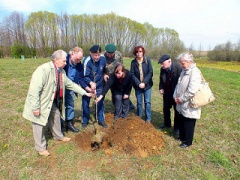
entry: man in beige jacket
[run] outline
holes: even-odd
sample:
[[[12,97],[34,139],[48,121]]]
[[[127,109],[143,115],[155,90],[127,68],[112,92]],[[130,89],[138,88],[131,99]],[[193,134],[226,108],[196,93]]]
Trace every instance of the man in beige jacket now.
[[[54,139],[66,142],[72,138],[64,137],[61,131],[60,118],[65,119],[65,109],[64,102],[65,88],[72,90],[77,93],[83,95],[90,97],[92,97],[92,94],[87,92],[79,86],[68,79],[65,72],[63,68],[66,64],[66,57],[67,53],[62,50],[56,50],[52,55],[52,61],[44,64],[38,67],[34,72],[31,80],[29,89],[24,107],[23,116],[25,119],[32,121],[33,133],[35,144],[35,148],[37,152],[41,155],[45,156],[49,156],[50,154],[47,149],[47,142],[44,133],[44,126],[49,125],[50,130]]]

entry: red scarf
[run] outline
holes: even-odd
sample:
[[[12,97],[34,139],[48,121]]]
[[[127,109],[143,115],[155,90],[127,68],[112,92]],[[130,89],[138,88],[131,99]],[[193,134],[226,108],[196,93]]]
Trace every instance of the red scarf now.
[[[57,93],[61,99],[63,96],[63,87],[62,74],[60,68],[59,71],[55,65],[53,66],[55,66],[56,80],[57,83],[56,84],[57,86],[55,94],[55,100],[57,97]]]

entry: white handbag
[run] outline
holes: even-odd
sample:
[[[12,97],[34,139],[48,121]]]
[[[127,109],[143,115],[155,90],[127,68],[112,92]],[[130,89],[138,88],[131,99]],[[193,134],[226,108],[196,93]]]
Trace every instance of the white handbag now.
[[[205,81],[205,80],[202,74],[201,73],[202,80],[201,84],[202,84],[200,88],[196,93],[190,100],[190,106],[193,108],[197,108],[205,105],[209,103],[214,101],[215,99],[215,98],[209,86],[209,83]]]

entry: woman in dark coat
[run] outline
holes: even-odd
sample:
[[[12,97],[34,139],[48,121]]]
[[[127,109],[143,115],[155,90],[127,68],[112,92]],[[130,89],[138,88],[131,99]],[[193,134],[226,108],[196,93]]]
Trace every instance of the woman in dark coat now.
[[[137,46],[133,49],[133,53],[136,57],[132,60],[131,65],[131,71],[133,79],[133,86],[135,90],[135,94],[137,99],[137,114],[141,119],[142,117],[143,109],[142,111],[143,97],[144,99],[145,113],[146,119],[146,123],[150,123],[151,119],[151,94],[153,83],[152,77],[153,75],[153,70],[151,62],[151,60],[145,56],[145,50],[143,46]]]
[[[127,117],[127,116],[129,112],[129,99],[132,87],[132,76],[130,72],[131,71],[126,70],[124,66],[121,64],[119,64],[115,67],[114,72],[114,73],[110,75],[109,79],[103,89],[101,94],[96,100],[96,102],[100,101],[106,94],[110,88],[113,90],[114,100],[115,111],[114,114],[114,119]]]

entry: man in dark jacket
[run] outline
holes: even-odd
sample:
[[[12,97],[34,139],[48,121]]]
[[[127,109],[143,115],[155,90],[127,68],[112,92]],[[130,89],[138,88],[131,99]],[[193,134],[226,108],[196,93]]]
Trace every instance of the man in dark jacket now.
[[[132,76],[130,72],[126,69],[125,68],[122,64],[118,64],[115,68],[113,73],[110,75],[109,79],[103,89],[100,96],[96,99],[97,102],[101,100],[106,94],[110,88],[111,88],[114,100],[114,105],[115,109],[114,114],[114,119],[122,118],[126,118],[129,112],[130,108],[129,105],[130,107],[129,99],[132,87]]]
[[[65,65],[64,69],[68,78],[77,84],[81,86],[81,87],[89,92],[90,89],[85,82],[84,77],[83,71],[83,66],[81,62],[81,60],[83,57],[83,50],[79,47],[75,47],[73,48],[72,48],[67,56],[66,67]],[[75,127],[73,123],[74,115],[74,96],[75,96],[73,91],[67,89],[65,93],[65,106],[66,108],[65,112],[66,120],[66,130],[71,130],[71,131],[76,133],[79,132],[79,129]]]
[[[106,59],[106,72],[104,76],[104,80],[107,84],[107,82],[111,74],[114,74],[114,70],[117,65],[119,64],[123,64],[122,54],[118,51],[117,52],[117,47],[113,44],[107,44],[105,47],[106,53],[105,51],[104,55]],[[135,107],[132,103],[130,99],[129,100],[130,110],[136,109],[135,108]],[[114,96],[112,88],[111,87],[112,98],[112,102],[114,105]]]
[[[96,97],[98,97],[102,91],[104,83],[104,76],[106,64],[106,58],[102,55],[101,54],[101,47],[98,45],[93,45],[90,49],[90,55],[85,58],[84,61],[84,79],[90,89],[95,92]],[[90,98],[86,97],[88,98],[83,97],[82,100],[83,115],[82,122],[82,127],[84,130],[87,126],[89,122],[90,114],[90,109],[89,105],[90,101]],[[106,128],[108,127],[106,123],[105,124],[104,111],[104,106],[103,102],[104,98],[102,100],[97,103],[97,116],[98,124],[103,127]]]
[[[159,87],[159,91],[163,96],[163,104],[164,122],[165,123],[160,126],[161,130],[163,128],[170,128],[171,126],[171,112],[170,110],[173,105],[174,111],[174,134],[177,139],[179,135],[179,124],[177,118],[178,114],[176,110],[176,104],[173,98],[173,94],[176,86],[178,82],[178,79],[182,70],[180,64],[172,61],[169,55],[165,54],[160,57],[158,64],[159,63],[161,64],[160,77]]]

